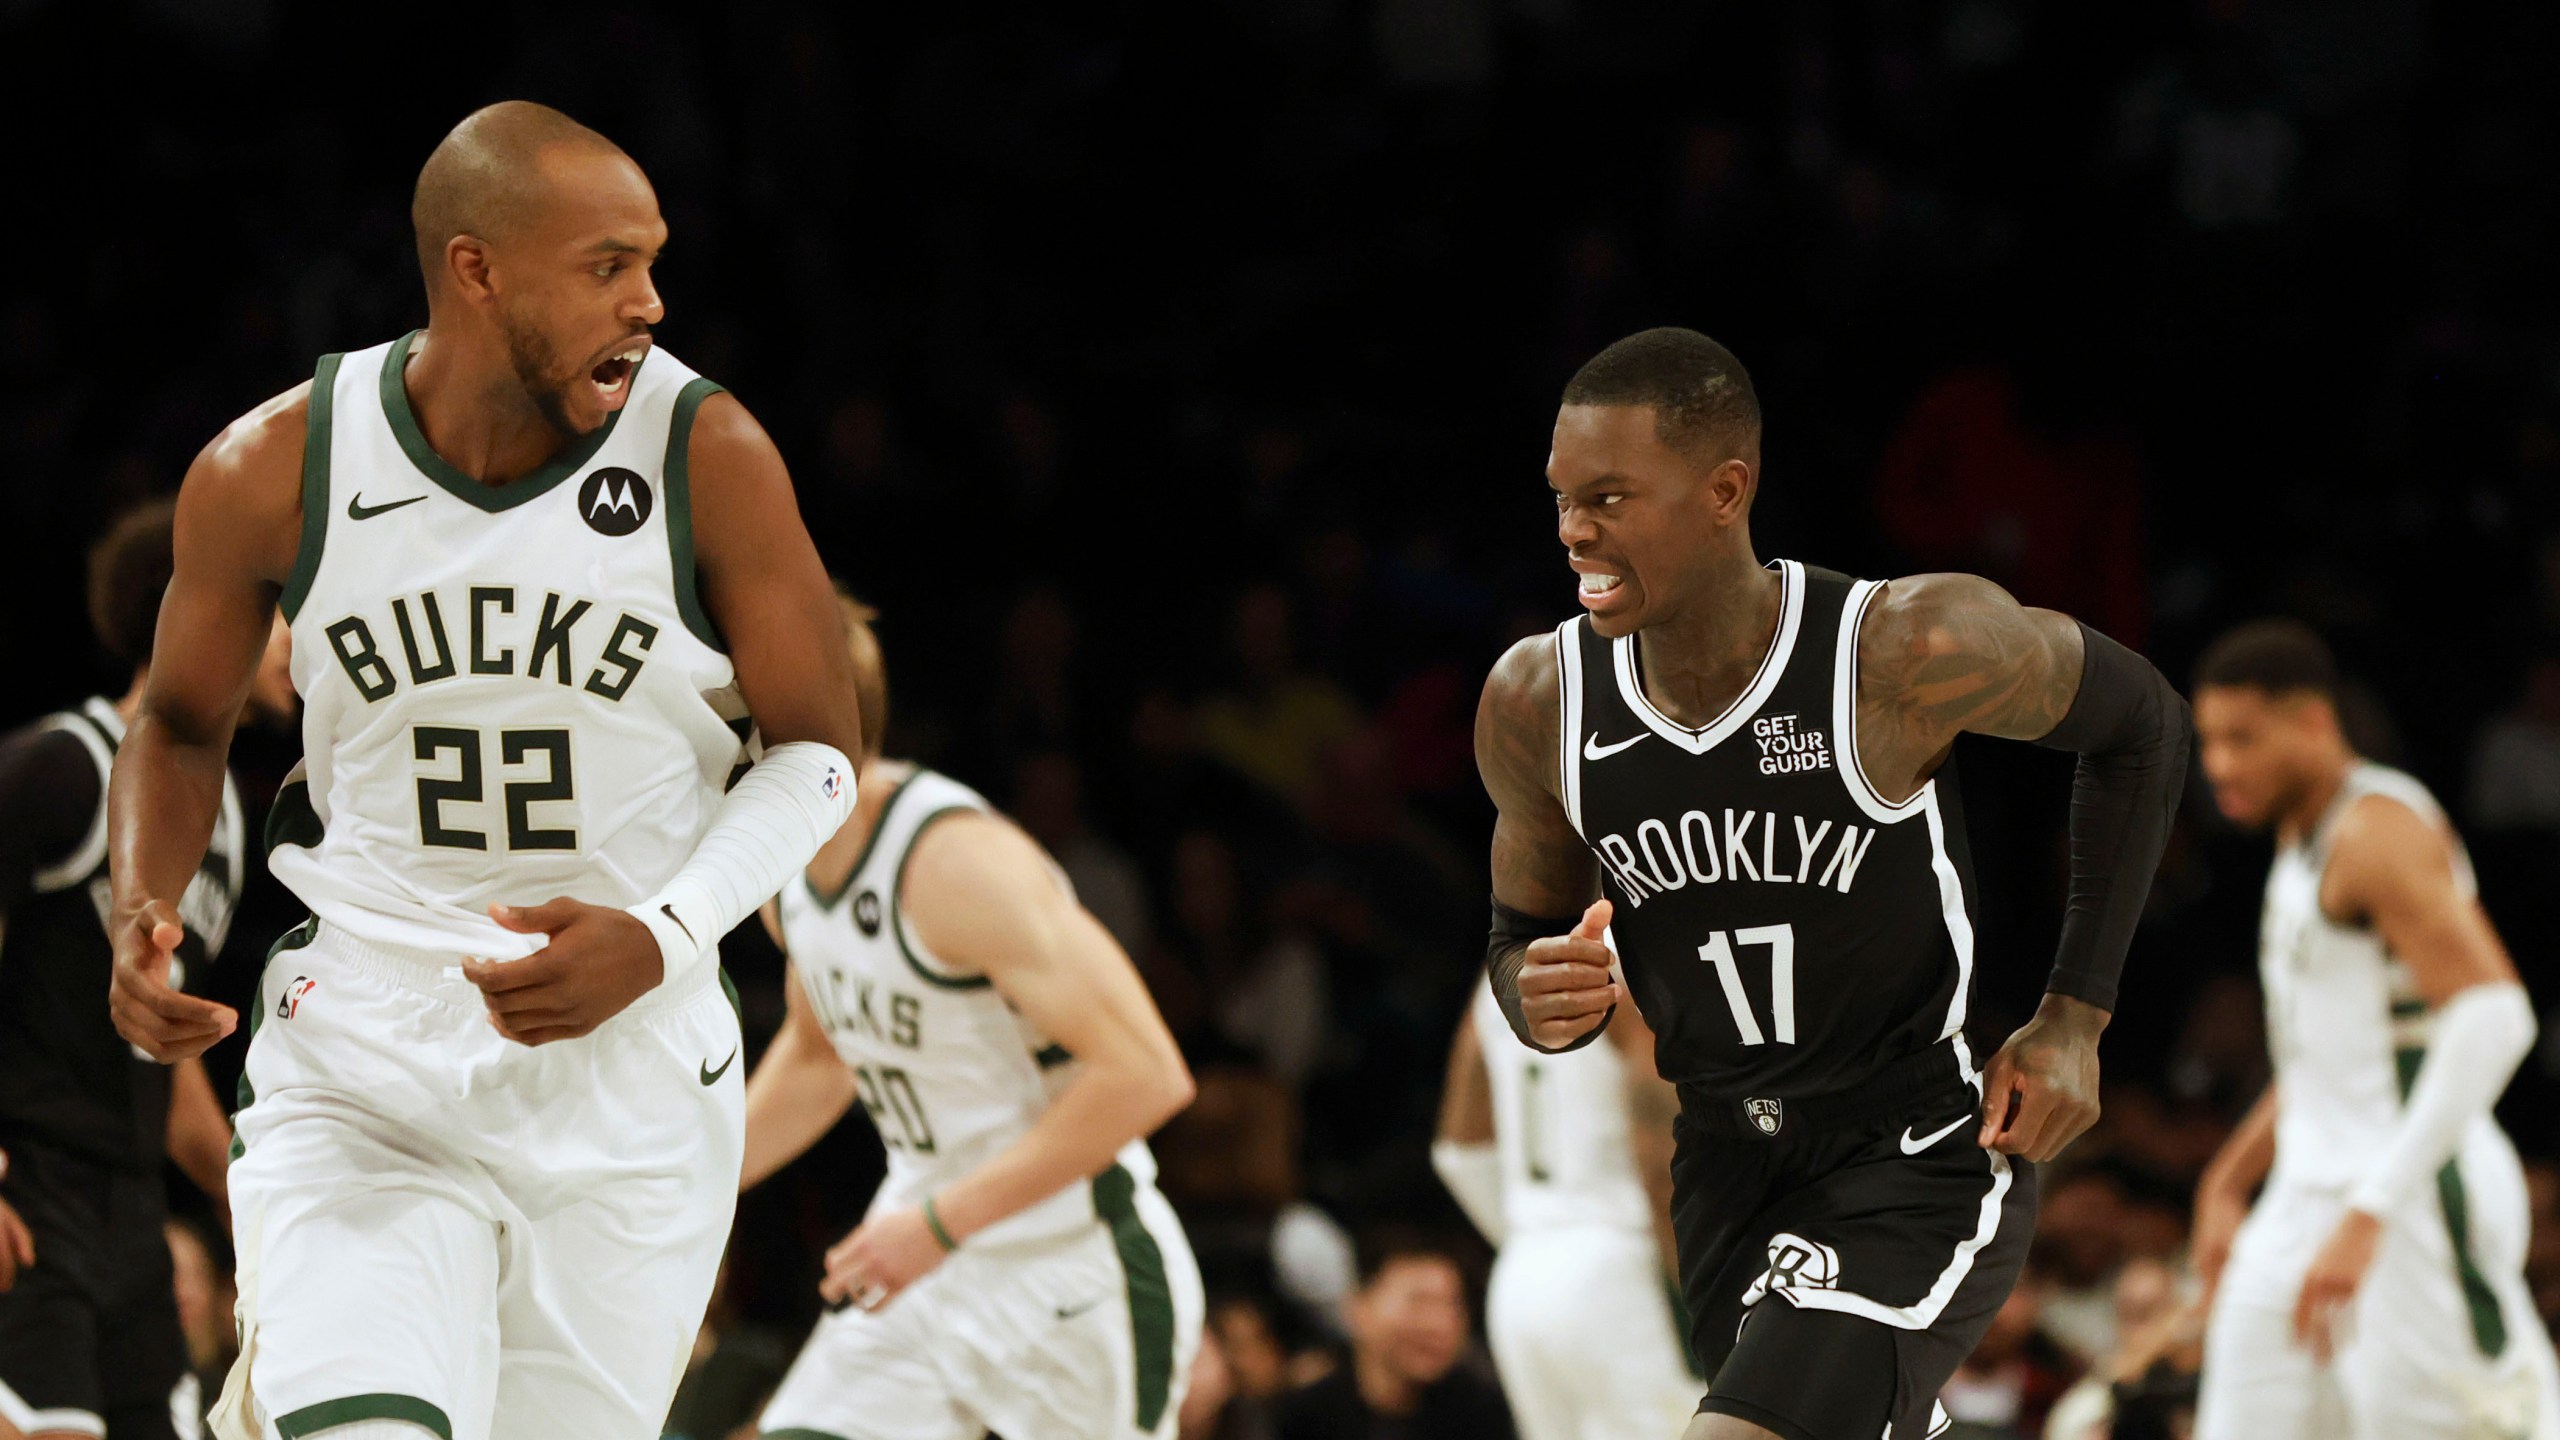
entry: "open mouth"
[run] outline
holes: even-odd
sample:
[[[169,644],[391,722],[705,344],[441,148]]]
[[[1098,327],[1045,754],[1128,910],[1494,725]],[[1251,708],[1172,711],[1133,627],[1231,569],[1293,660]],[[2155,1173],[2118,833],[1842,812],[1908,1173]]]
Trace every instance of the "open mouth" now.
[[[599,402],[608,411],[617,409],[627,396],[630,378],[648,349],[647,341],[637,341],[592,367],[589,378],[595,387]]]

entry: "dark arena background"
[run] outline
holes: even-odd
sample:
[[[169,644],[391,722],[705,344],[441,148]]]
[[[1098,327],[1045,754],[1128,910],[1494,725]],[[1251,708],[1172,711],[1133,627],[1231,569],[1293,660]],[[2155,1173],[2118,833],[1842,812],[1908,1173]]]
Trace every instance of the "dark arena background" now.
[[[777,439],[829,567],[876,607],[895,692],[888,746],[984,789],[1049,847],[1139,965],[1199,1078],[1200,1098],[1155,1144],[1208,1276],[1228,1397],[1183,1436],[1263,1437],[1291,1388],[1341,1360],[1336,1311],[1355,1244],[1453,1245],[1480,1284],[1486,1252],[1428,1164],[1449,1036],[1482,970],[1489,820],[1469,734],[1485,671],[1508,643],[1574,613],[1542,470],[1559,387],[1602,344],[1657,323],[1708,331],[1752,367],[1768,417],[1759,549],[1868,576],[1971,569],[2139,648],[2182,688],[2205,641],[2259,615],[2309,620],[2339,651],[2358,745],[2429,783],[2455,813],[2545,1032],[2499,1112],[2530,1165],[2536,1294],[2560,1307],[2560,350],[2559,11],[2376,0],[1633,5],[1602,0],[1227,0],[1188,6],[744,5],[511,14],[239,0],[0,4],[13,282],[0,292],[1,668],[8,726],[126,684],[86,623],[84,552],[121,508],[167,492],[226,420],[349,351],[425,322],[406,209],[420,159],[473,106],[514,96],[552,103],[616,139],[650,172],[669,222],[663,343],[741,397]],[[2029,1281],[1949,1394],[1965,1437],[2037,1437],[2064,1390],[2121,1362],[2118,1282],[2180,1285],[2197,1174],[2268,1075],[2254,964],[2268,842],[2224,825],[2198,776],[2160,872],[2105,1043],[2106,1117],[2050,1170]],[[869,1127],[857,1118],[742,1205],[727,1275],[671,1429],[704,1440],[737,1433],[818,1312],[819,1255],[858,1219],[881,1165]],[[1971,740],[1959,746],[1983,897],[1974,1050],[1987,1056],[2035,1004],[2060,920],[2069,756]],[[237,1003],[298,905],[259,871],[209,991]],[[755,1054],[781,1018],[781,960],[752,923],[727,945]],[[214,1384],[232,1342],[221,1225],[172,1183],[215,1257],[188,1318]],[[235,750],[255,827],[300,739],[256,729]],[[2171,1397],[2142,1423],[2176,1424],[2176,1364],[2140,1372]],[[225,1095],[243,1057],[236,1038],[207,1057]]]

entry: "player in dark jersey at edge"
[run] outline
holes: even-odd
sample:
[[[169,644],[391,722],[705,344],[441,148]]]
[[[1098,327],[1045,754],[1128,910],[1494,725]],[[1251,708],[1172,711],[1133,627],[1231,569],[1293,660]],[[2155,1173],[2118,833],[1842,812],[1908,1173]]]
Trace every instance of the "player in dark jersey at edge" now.
[[[1586,364],[1565,389],[1547,470],[1586,615],[1512,647],[1490,677],[1476,724],[1479,767],[1499,810],[1492,848],[1494,989],[1521,1040],[1552,1052],[1591,1042],[1623,997],[1609,973],[1613,944],[1631,997],[1657,1034],[1656,1064],[1678,1087],[1673,1217],[1695,1348],[1711,1380],[1686,1440],[1923,1440],[1947,1427],[1934,1396],[2013,1287],[2033,1230],[2035,1171],[2098,1116],[2097,1044],[2186,772],[2185,704],[2146,660],[2064,616],[2022,606],[1990,581],[1951,573],[1866,583],[1792,561],[1760,563],[1747,524],[1761,469],[1760,409],[1747,373],[1727,349],[1690,330],[1655,329],[1618,341]],[[2047,992],[2035,1016],[1978,1071],[1961,1035],[1972,977],[1974,889],[1949,747],[1968,731],[2075,751],[2069,908]]]
[[[100,1435],[189,1439],[198,1404],[179,1319],[164,1223],[163,1156],[173,1161],[222,1208],[229,1126],[199,1060],[164,1069],[118,1037],[104,1002],[112,956],[105,923],[105,797],[109,767],[134,713],[151,660],[154,620],[172,568],[173,502],[141,504],[117,518],[89,556],[89,611],[99,640],[134,671],[122,698],[96,696],[0,738],[0,1440]],[[188,976],[200,973],[220,947],[243,882],[245,827],[237,793],[226,783],[221,822],[182,903],[192,928],[182,960]],[[294,696],[276,643],[250,691],[258,711],[289,714]]]

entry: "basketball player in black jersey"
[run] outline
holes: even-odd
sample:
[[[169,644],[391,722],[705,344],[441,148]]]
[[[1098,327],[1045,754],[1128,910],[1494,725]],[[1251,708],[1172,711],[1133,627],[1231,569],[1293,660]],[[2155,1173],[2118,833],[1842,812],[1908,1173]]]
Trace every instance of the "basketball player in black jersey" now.
[[[164,1069],[118,1037],[105,1003],[110,970],[104,806],[109,768],[142,692],[161,595],[171,574],[173,503],[141,505],[115,522],[89,558],[89,607],[98,638],[135,673],[122,698],[94,697],[0,739],[0,1146],[9,1164],[0,1177],[0,1437],[192,1437],[173,1417],[202,1410],[180,1387],[193,1391],[164,1231],[163,1156],[175,1161],[222,1208],[228,1124],[199,1060]],[[183,898],[190,936],[181,958],[186,972],[199,973],[220,946],[241,888],[246,844],[238,797],[226,782],[223,812],[208,853]],[[251,690],[261,711],[293,704],[278,645]]]
[[[1712,1379],[1686,1440],[1924,1440],[1947,1427],[1934,1396],[2012,1288],[2033,1227],[2034,1171],[2097,1118],[2097,1039],[2185,777],[2186,707],[2148,662],[2060,614],[2025,607],[1982,578],[1941,573],[1878,584],[1755,555],[1747,521],[1760,478],[1760,413],[1748,375],[1728,350],[1696,332],[1660,328],[1619,341],[1586,364],[1565,390],[1547,470],[1586,615],[1513,647],[1490,676],[1477,723],[1478,764],[1499,810],[1492,849],[1494,989],[1521,1040],[1552,1052],[1591,1042],[1628,997],[1657,1033],[1656,1063],[1679,1088],[1673,1217],[1696,1352]],[[1972,976],[1974,886],[1949,748],[1968,731],[2076,750],[2069,910],[2048,991],[2036,1015],[1978,1071],[1962,1034]]]

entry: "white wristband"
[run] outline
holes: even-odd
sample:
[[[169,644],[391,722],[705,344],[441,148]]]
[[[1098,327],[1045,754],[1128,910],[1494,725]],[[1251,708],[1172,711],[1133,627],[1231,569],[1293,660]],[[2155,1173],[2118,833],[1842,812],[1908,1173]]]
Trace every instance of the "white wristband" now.
[[[657,937],[665,965],[663,984],[681,976],[716,952],[717,941],[781,889],[849,818],[854,802],[854,765],[841,751],[822,742],[796,741],[770,747],[724,796],[696,851],[658,893],[628,909]]]
[[[2399,1122],[2376,1164],[2347,1196],[2350,1207],[2387,1219],[2411,1201],[2459,1149],[2469,1124],[2490,1111],[2534,1041],[2537,1022],[2521,984],[2509,981],[2469,986],[2457,992],[2436,1011],[2427,1052],[2406,1099]]]

